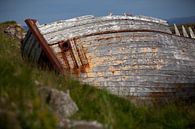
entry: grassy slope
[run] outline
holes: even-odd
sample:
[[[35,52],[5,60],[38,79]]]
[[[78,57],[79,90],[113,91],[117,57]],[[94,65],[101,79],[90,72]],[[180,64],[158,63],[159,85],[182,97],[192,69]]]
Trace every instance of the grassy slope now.
[[[22,60],[20,53],[19,42],[9,37],[3,33],[1,29],[0,30],[0,129],[18,129],[22,128],[27,129],[50,129],[55,128],[56,122],[56,117],[48,108],[47,104],[41,103],[40,98],[37,92],[35,82],[38,82],[42,85],[52,87],[63,90],[69,89],[73,99],[77,104],[80,110],[71,119],[84,120],[96,120],[104,124],[107,128],[122,129],[191,129],[195,128],[194,122],[195,122],[195,105],[177,105],[173,104],[164,106],[163,107],[157,106],[148,108],[148,107],[135,106],[129,102],[129,101],[110,94],[105,91],[86,85],[81,85],[79,82],[72,79],[68,76],[59,76],[50,71],[43,71]],[[6,25],[8,24],[0,24],[0,28]]]

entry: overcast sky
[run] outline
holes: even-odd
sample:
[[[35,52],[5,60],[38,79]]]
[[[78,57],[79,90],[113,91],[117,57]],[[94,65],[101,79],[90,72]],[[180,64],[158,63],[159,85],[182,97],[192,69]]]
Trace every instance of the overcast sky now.
[[[86,15],[90,15],[101,16],[108,15],[110,11],[114,14],[123,14],[124,12],[128,12],[135,15],[143,15],[156,17],[164,19],[167,19],[175,17],[182,17],[195,16],[195,0],[95,0],[40,0],[0,0],[0,22],[11,20],[15,20],[20,23],[24,25],[24,19],[28,18],[32,18],[36,19],[41,23],[46,23],[57,20],[71,18],[77,16]]]

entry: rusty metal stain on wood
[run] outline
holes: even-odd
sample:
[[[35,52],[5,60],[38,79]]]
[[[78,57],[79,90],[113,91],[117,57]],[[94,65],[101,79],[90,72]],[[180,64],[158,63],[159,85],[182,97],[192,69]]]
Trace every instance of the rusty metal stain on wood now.
[[[64,42],[66,41],[61,41],[56,44],[52,45],[49,46],[54,50],[54,51],[56,54],[58,59],[60,60],[61,64],[63,64],[64,68],[68,70],[69,69],[75,71],[79,70],[77,69],[82,69],[83,72],[84,67],[86,67],[88,63],[87,59],[83,51],[83,50],[82,46],[81,46],[73,40],[67,40],[69,41]]]
[[[71,47],[72,53],[74,57],[77,67],[78,68],[82,65],[79,57],[78,52],[76,48],[74,40],[70,40],[70,42],[69,42]]]
[[[79,56],[82,63],[82,65],[87,65],[88,63],[88,61],[82,47],[80,43],[77,43],[76,46],[77,46],[78,56]]]

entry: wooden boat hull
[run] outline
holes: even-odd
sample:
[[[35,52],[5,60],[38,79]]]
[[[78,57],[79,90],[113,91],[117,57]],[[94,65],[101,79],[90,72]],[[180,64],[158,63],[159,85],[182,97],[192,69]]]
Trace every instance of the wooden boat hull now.
[[[195,39],[173,35],[169,29],[167,23],[162,20],[145,17],[131,17],[117,16],[97,17],[89,16],[79,18],[56,22],[46,25],[37,25],[37,27],[49,47],[64,70],[73,74],[82,82],[96,86],[107,90],[114,94],[144,101],[148,100],[161,101],[174,100],[177,98],[188,99],[195,96]],[[44,61],[41,53],[45,53],[45,48],[40,47],[40,44],[36,38],[35,34],[31,34],[29,39],[28,33],[23,43],[23,48],[22,50],[24,57],[36,63]],[[51,62],[49,57],[46,53],[47,62]]]

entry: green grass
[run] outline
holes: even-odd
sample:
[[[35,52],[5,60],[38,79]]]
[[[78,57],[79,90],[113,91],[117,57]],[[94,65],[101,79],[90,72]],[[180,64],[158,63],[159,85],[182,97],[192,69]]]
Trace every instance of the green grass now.
[[[22,60],[20,52],[20,43],[16,40],[4,34],[1,29],[0,30],[0,129],[51,129],[56,128],[57,119],[55,115],[48,106],[48,105],[42,102],[36,88],[37,86],[35,82],[39,82],[41,85],[56,88],[64,91],[69,90],[72,98],[77,104],[80,110],[70,118],[72,119],[81,120],[96,120],[105,125],[106,128],[113,129],[195,129],[195,105],[173,104],[161,106],[148,107],[144,106],[136,106],[128,100],[110,94],[106,91],[98,89],[88,85],[84,85],[73,79],[69,75],[60,76],[51,71],[38,69],[36,66]],[[0,28],[4,27],[12,23],[0,24]]]
[[[48,106],[40,101],[40,97],[37,92],[35,86],[34,81],[32,77],[33,71],[30,66],[25,64],[25,62],[21,59],[20,52],[19,42],[16,40],[7,36],[1,30],[0,35],[0,129],[18,129],[22,128],[27,129],[51,129],[56,127],[56,118],[54,114],[49,110]],[[8,23],[0,25],[1,27],[5,27]]]

